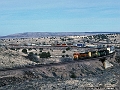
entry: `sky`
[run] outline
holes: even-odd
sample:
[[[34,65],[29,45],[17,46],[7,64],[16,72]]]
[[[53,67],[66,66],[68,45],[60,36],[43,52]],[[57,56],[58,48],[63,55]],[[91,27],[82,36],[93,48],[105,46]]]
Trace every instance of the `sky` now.
[[[18,33],[29,32],[120,32],[120,0],[0,0],[0,36],[1,36]]]

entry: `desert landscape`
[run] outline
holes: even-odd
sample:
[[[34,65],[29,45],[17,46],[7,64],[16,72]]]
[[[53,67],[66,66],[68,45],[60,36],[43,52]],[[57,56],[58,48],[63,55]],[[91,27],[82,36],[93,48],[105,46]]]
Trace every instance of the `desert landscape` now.
[[[1,0],[0,3],[0,90],[120,90],[120,0]]]
[[[103,90],[118,90],[120,89],[119,84],[120,86],[120,69],[119,71],[120,65],[120,56],[119,58],[120,52],[120,34],[118,33],[92,33],[82,34],[76,33],[72,35],[69,33],[62,34],[58,33],[42,33],[43,36],[39,36],[34,33],[32,34],[26,33],[24,34],[17,34],[1,37],[0,42],[0,90],[57,90],[98,90],[96,89]],[[108,66],[104,66],[104,65],[100,60],[102,59],[98,58],[84,59],[76,61],[74,60],[73,55],[74,53],[78,52],[82,53],[92,51],[98,50],[98,48],[105,48],[110,46],[114,46],[115,48],[115,53],[105,58],[106,64]]]

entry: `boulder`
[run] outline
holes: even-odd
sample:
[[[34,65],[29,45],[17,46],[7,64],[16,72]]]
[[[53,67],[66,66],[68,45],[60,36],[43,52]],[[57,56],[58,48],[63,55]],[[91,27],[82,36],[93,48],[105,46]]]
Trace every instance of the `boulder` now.
[[[103,64],[104,68],[106,69],[113,66],[113,64],[112,64],[107,60],[105,60]]]

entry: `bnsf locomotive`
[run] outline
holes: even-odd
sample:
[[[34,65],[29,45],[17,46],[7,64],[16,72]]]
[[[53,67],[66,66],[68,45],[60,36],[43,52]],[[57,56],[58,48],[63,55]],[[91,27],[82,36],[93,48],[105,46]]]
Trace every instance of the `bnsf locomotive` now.
[[[82,53],[79,53],[77,52],[73,54],[73,59],[75,60],[89,58],[96,57],[100,57],[108,55],[111,53],[115,52],[114,51],[113,47],[108,47],[110,48],[103,49],[99,49],[96,51],[90,51]]]

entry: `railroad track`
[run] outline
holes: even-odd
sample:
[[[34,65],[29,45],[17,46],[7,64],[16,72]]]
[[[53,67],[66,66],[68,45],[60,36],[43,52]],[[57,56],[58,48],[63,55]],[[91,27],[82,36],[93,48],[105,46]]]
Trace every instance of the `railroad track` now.
[[[43,64],[29,65],[24,66],[20,67],[7,68],[1,69],[0,70],[1,71],[8,71],[19,70],[23,70],[37,68],[50,67],[54,66],[67,65],[65,64],[75,63],[88,61],[99,60],[102,58],[106,58],[109,57],[115,53],[111,53],[113,54],[110,54],[106,56],[98,57],[94,58],[90,58],[77,60],[69,61],[57,63]]]
[[[70,46],[6,46],[7,48],[20,49],[31,49],[29,48],[34,49],[41,49],[39,48],[48,49],[52,49],[50,48],[55,49],[67,49],[65,48],[70,47],[72,49],[81,48],[92,49],[89,47],[84,47]],[[96,49],[97,49],[97,48],[96,47]]]

